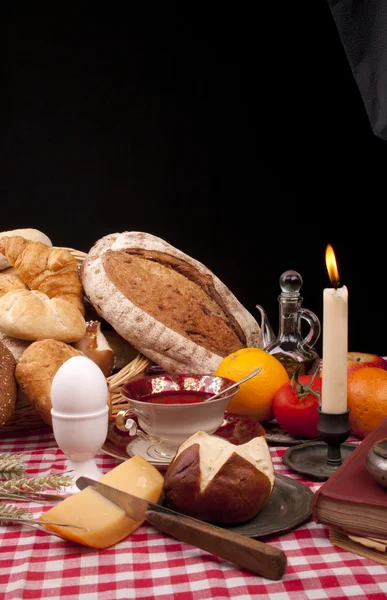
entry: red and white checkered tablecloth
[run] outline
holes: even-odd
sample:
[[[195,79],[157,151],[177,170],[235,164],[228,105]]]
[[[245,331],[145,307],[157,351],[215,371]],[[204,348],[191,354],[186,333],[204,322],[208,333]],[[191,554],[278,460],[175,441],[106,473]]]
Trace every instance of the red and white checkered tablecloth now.
[[[239,569],[205,552],[164,535],[145,523],[131,536],[114,547],[101,551],[86,548],[29,527],[16,525],[0,526],[0,599],[13,600],[31,599],[102,600],[135,599],[184,600],[269,598],[273,600],[317,600],[329,598],[337,600],[387,600],[387,567],[332,546],[325,527],[309,521],[291,532],[264,540],[286,552],[288,563],[287,571],[281,581],[272,581]],[[65,469],[66,459],[56,445],[53,434],[46,431],[27,436],[10,437],[0,440],[0,452],[23,453],[28,476],[60,472]],[[270,446],[276,471],[305,483],[315,492],[321,483],[309,482],[287,469],[280,458],[287,448]],[[100,453],[96,459],[99,467],[104,473],[117,465],[119,461]],[[39,504],[22,504],[38,515],[48,508]]]

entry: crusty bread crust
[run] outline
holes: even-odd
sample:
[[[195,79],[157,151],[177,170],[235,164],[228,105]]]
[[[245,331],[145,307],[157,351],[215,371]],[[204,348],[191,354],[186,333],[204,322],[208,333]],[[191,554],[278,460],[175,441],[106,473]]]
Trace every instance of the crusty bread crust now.
[[[86,323],[80,311],[73,305],[61,298],[49,298],[46,294],[33,290],[24,289],[8,292],[0,298],[0,331],[12,337],[32,341],[42,338],[49,338],[64,342],[74,342],[84,337],[86,330]]]
[[[27,287],[21,279],[17,272],[9,272],[13,269],[6,269],[0,272],[0,298],[8,292],[23,289],[27,289]]]
[[[16,362],[10,350],[0,342],[0,426],[8,422],[14,414],[17,392],[15,373]]]
[[[8,336],[4,333],[0,331],[0,342],[3,344],[9,349],[16,361],[20,359],[21,356],[26,349],[31,343],[30,341],[24,340],[19,339],[11,336]]]
[[[209,282],[207,288],[213,287],[211,302],[218,296],[219,311],[237,333],[239,346],[261,347],[262,341],[260,326],[226,286],[203,264],[175,248],[160,238],[144,232],[126,232],[107,235],[101,239],[92,247],[81,268],[81,276],[85,293],[99,314],[125,339],[146,356],[164,368],[167,372],[194,373],[213,373],[227,351],[225,346],[214,351],[193,340],[189,335],[180,332],[171,324],[167,325],[144,309],[144,304],[138,306],[116,284],[108,274],[106,267],[110,261],[106,259],[113,253],[121,253],[130,252],[145,256],[147,252],[152,253],[152,260],[158,252],[160,257],[170,256],[185,264],[188,270],[195,271],[197,279],[201,277]],[[167,304],[163,309],[163,314],[170,309]],[[214,321],[218,318],[215,314]]]
[[[48,246],[52,246],[51,240],[42,232],[38,230],[31,228],[25,229],[18,229],[0,232],[0,237],[10,237],[19,236],[32,241],[40,241]],[[10,265],[10,263],[6,257],[2,254],[0,254],[0,270],[8,268]]]
[[[16,369],[16,378],[21,390],[34,407],[36,411],[45,423],[52,425],[51,410],[52,406],[51,401],[51,387],[54,376],[63,363],[74,356],[82,356],[82,353],[67,344],[51,339],[45,339],[34,342],[26,349],[18,363]]]
[[[9,237],[9,236],[0,237],[0,250],[15,268],[23,283],[31,290],[36,290],[45,294],[50,298],[61,298],[78,308],[82,315],[84,315],[83,295],[81,282],[79,277],[77,261],[68,250],[61,248],[52,248],[40,242],[31,241],[19,236]]]

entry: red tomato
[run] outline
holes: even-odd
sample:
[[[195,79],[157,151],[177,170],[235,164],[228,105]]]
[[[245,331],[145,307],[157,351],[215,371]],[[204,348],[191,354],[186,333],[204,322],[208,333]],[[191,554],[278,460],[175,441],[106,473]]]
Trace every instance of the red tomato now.
[[[319,414],[317,410],[320,404],[321,391],[322,385],[322,379],[319,375],[314,378],[309,375],[298,376],[298,380],[293,378],[278,389],[273,398],[273,406],[274,414],[281,428],[294,437],[311,438],[318,437],[317,427],[319,418]]]

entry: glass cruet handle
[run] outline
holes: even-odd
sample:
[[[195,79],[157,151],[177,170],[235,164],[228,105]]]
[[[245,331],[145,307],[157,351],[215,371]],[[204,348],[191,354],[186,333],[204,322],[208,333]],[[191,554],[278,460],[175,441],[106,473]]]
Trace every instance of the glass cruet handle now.
[[[310,329],[308,333],[302,341],[302,346],[306,346],[313,347],[316,343],[320,336],[321,330],[321,325],[319,320],[317,316],[311,310],[304,308],[299,308],[299,317],[304,320],[308,322]]]
[[[261,315],[261,325],[260,323],[261,331],[261,340],[262,348],[266,348],[276,337],[269,322],[265,311],[262,306],[257,304],[256,307]]]

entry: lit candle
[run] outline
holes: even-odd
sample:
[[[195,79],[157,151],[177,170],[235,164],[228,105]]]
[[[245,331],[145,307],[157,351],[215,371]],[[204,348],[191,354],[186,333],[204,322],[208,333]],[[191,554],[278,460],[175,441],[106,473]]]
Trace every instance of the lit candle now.
[[[347,409],[348,325],[348,289],[344,286],[340,287],[340,281],[335,257],[332,247],[328,245],[326,251],[326,264],[331,283],[333,288],[324,289],[323,318],[323,348],[322,393],[321,410],[326,413],[337,414],[345,413]]]

